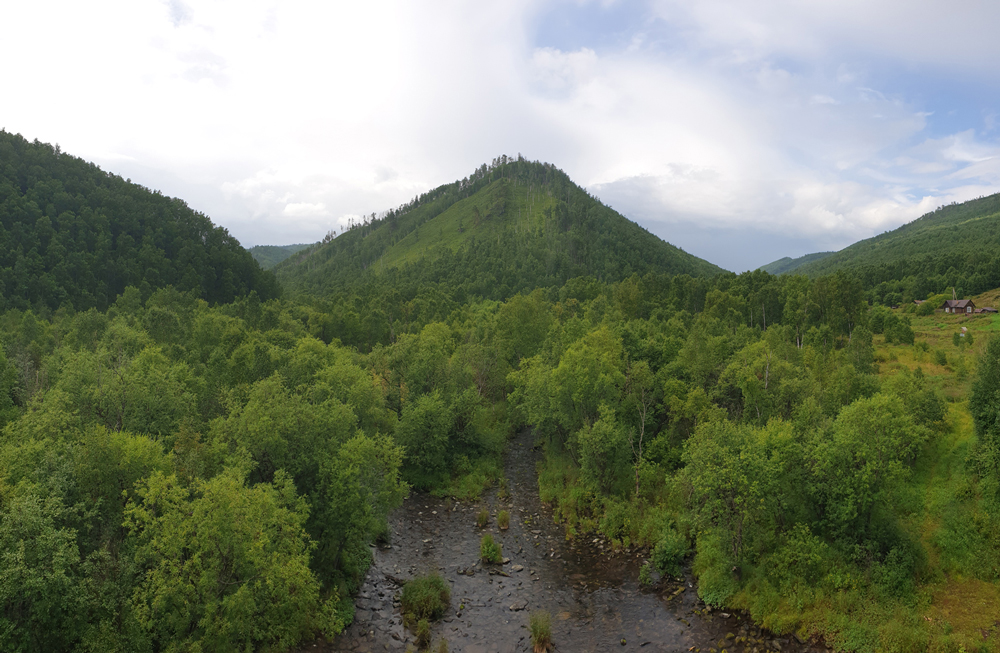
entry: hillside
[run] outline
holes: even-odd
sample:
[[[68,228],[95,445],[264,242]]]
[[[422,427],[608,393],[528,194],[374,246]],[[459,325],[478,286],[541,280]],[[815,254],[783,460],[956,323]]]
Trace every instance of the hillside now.
[[[819,252],[805,255],[797,258],[784,257],[757,269],[774,275],[785,274],[798,271],[802,266],[824,258],[835,252]]]
[[[552,165],[502,157],[489,166],[484,164],[468,178],[438,187],[398,209],[370,217],[337,238],[294,255],[274,269],[286,289],[320,295],[380,277],[386,281],[413,284],[443,284],[452,292],[500,300],[524,290],[562,285],[569,278],[589,275],[604,281],[614,281],[638,273],[655,272],[709,276],[723,272],[720,268],[670,245],[599,202]]]
[[[264,270],[269,270],[295,253],[311,246],[310,244],[295,244],[283,246],[263,245],[254,246],[249,249],[250,254]]]
[[[892,231],[858,242],[840,251],[802,265],[795,270],[813,278],[849,268],[867,286],[879,292],[897,292],[903,297],[923,298],[930,292],[940,292],[954,285],[960,295],[973,295],[1000,285],[1000,193],[966,202],[942,207]]]
[[[137,185],[48,144],[28,141],[20,136],[0,130],[0,286],[3,290],[0,309],[38,307],[54,309],[70,304],[77,310],[93,307],[103,310],[128,286],[138,287],[146,296],[154,289],[170,285],[185,291],[193,290],[202,298],[213,303],[227,302],[254,289],[262,299],[278,296],[280,290],[272,274],[263,271],[244,248],[223,228],[214,226],[208,217],[189,208],[183,201]]]

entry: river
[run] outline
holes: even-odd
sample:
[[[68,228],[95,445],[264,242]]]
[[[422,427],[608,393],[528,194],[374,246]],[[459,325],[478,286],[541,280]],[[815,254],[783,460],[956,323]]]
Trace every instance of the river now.
[[[503,501],[493,492],[478,503],[457,502],[415,492],[390,517],[391,543],[374,549],[374,562],[357,597],[355,621],[335,640],[310,644],[301,651],[364,652],[416,650],[414,634],[403,627],[398,600],[401,582],[435,570],[451,584],[451,606],[446,617],[432,626],[433,651],[444,637],[451,653],[501,653],[530,651],[529,613],[543,609],[551,614],[553,650],[570,652],[607,651],[759,651],[808,652],[826,650],[822,645],[764,633],[741,615],[709,610],[698,598],[691,578],[669,579],[649,588],[640,588],[637,575],[647,552],[641,549],[611,555],[609,545],[596,536],[581,536],[567,542],[563,527],[553,522],[550,509],[539,500],[536,467],[540,454],[532,448],[531,433],[526,431],[510,442],[505,468],[510,497]],[[483,565],[479,560],[480,537],[488,531],[502,542],[506,565]],[[476,512],[485,506],[491,513],[490,525],[483,529],[475,525]],[[495,517],[502,508],[511,513],[509,530],[499,530]]]

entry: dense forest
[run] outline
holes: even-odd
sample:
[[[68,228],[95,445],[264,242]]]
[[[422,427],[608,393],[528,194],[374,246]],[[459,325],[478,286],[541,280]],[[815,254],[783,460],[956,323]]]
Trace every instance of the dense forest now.
[[[181,290],[196,290],[199,297],[213,303],[228,302],[253,290],[263,299],[277,297],[280,289],[272,275],[263,272],[245,249],[224,229],[213,225],[209,218],[190,209],[182,200],[170,198],[120,178],[48,144],[29,142],[20,136],[0,130],[0,308],[29,309],[70,307],[81,311],[92,307],[105,311],[128,286],[139,288],[145,298],[155,289],[169,284]]]
[[[540,192],[522,238],[452,242],[428,215],[460,221],[506,219],[536,191],[519,173],[561,176],[550,167],[510,160],[482,168],[479,175],[292,257],[278,267],[294,289],[281,297],[254,289],[225,300],[150,271],[101,305],[73,302],[8,304],[0,315],[0,645],[3,651],[280,651],[341,630],[352,620],[354,595],[371,561],[369,544],[391,538],[385,519],[410,491],[426,491],[468,501],[502,482],[502,456],[510,436],[529,427],[544,455],[537,482],[569,539],[601,533],[616,551],[638,547],[648,553],[647,581],[693,569],[700,597],[710,606],[741,610],[773,631],[821,635],[840,650],[997,650],[1000,634],[985,606],[1000,600],[1000,341],[992,315],[965,317],[871,303],[871,279],[847,270],[814,278],[756,272],[710,275],[707,266],[676,268],[661,248],[648,255],[642,230],[612,225],[572,250],[590,211],[599,225],[604,208],[577,212],[561,191]],[[563,216],[572,224],[564,233],[544,225]],[[510,202],[492,217],[487,202]],[[599,238],[624,239],[602,251]],[[949,288],[929,285],[925,297]]]
[[[1000,197],[1000,193],[962,203],[944,206],[894,230],[856,243],[838,252],[812,254],[796,259],[782,259],[761,268],[774,274],[802,274],[814,277],[848,270],[862,281],[872,302],[888,305],[908,303],[915,299],[925,299],[930,292],[941,292],[946,288],[956,288],[958,293],[972,296],[1000,286]]]
[[[473,297],[501,300],[533,288],[558,286],[575,277],[589,275],[608,282],[647,272],[709,276],[723,272],[720,268],[670,245],[607,207],[571,181],[566,174],[551,165],[503,156],[480,168],[468,178],[435,189],[398,208],[365,218],[340,235],[290,257],[276,268],[280,281],[290,291],[323,296],[355,290],[373,283],[393,286],[437,284],[449,288],[458,298]]]

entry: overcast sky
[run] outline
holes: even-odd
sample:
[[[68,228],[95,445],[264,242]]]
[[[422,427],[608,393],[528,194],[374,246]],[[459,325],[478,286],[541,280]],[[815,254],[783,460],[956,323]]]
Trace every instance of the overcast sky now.
[[[905,223],[940,205],[1000,191],[1000,3],[988,1],[651,0],[644,2],[563,0],[314,2],[237,0],[48,1],[5,3],[0,58],[5,62],[0,100],[0,128],[53,144],[144,185],[178,196],[228,229],[245,245],[313,242],[353,217],[397,206],[423,191],[461,178],[502,153],[551,162],[615,209],[683,249],[738,272],[787,256],[838,248]]]

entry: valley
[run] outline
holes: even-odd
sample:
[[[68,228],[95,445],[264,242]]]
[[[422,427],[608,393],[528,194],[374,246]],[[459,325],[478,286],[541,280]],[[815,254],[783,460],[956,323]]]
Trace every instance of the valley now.
[[[592,650],[951,652],[1000,650],[1000,321],[997,313],[944,313],[948,299],[996,308],[1000,290],[991,242],[997,195],[941,209],[895,231],[785,271],[728,273],[665,242],[595,199],[551,164],[506,156],[313,245],[266,252],[283,258],[268,270],[204,214],[51,147],[2,132],[0,156],[0,282],[0,649],[7,651],[159,651]]]

